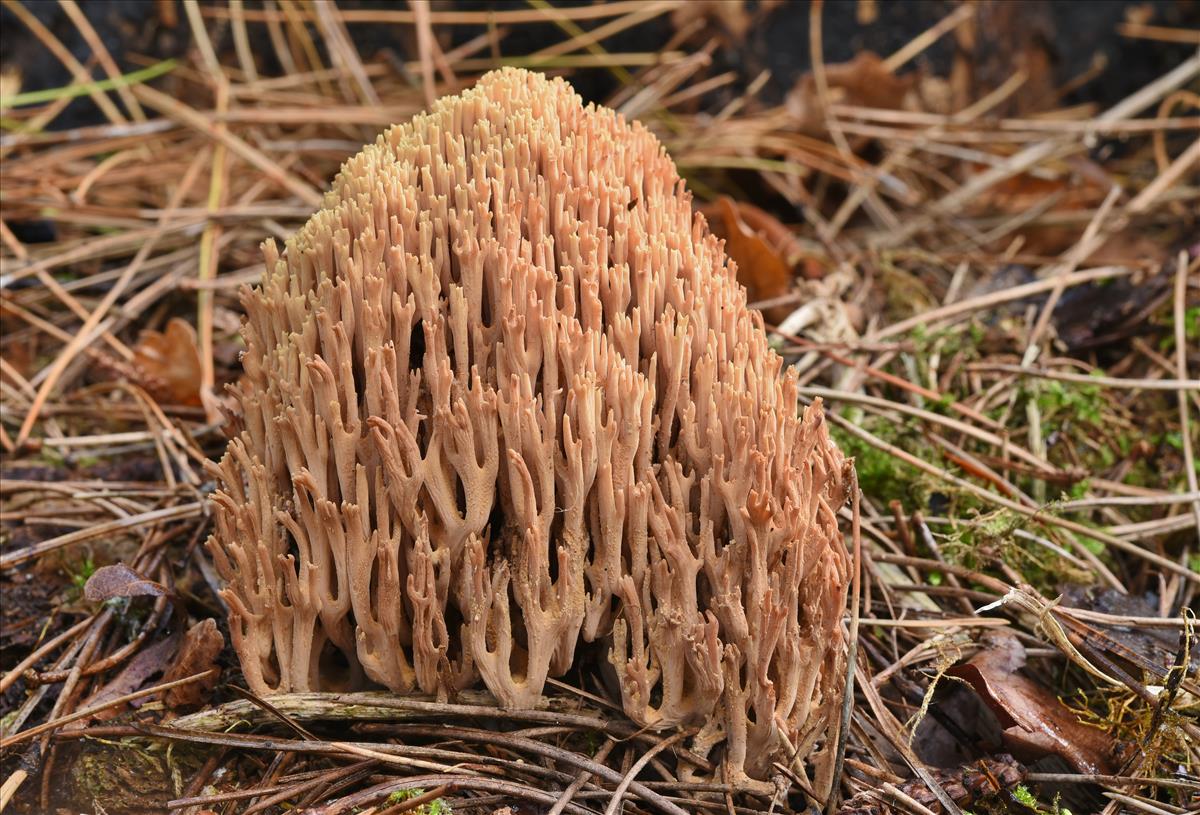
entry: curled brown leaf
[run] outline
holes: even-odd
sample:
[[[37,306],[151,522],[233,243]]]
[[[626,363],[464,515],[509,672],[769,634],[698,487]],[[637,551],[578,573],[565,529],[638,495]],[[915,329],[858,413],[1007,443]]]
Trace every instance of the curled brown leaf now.
[[[825,65],[826,80],[829,87],[831,103],[892,110],[915,107],[911,94],[914,88],[914,81],[911,76],[897,77],[878,55],[869,51],[861,51],[849,62]],[[827,114],[813,74],[809,73],[801,77],[786,99],[786,109],[795,117],[798,129],[805,134],[821,138],[828,134]]]
[[[980,697],[996,716],[1002,728],[1005,745],[1020,759],[1030,761],[1052,754],[1060,756],[1079,772],[1085,774],[1107,774],[1113,771],[1115,743],[1110,735],[1099,729],[1085,724],[1048,689],[1019,672],[1026,662],[1026,651],[1015,635],[1007,631],[987,632],[982,641],[983,649],[966,663],[949,668],[948,674],[964,680]]]
[[[84,588],[85,599],[94,602],[103,602],[117,597],[164,596],[171,592],[161,584],[146,578],[124,564],[119,563],[99,568],[87,581]]]
[[[179,318],[171,318],[164,332],[148,330],[141,333],[134,351],[134,368],[141,385],[156,399],[167,404],[189,406],[201,406],[202,367],[196,331],[190,324]]]
[[[737,265],[738,280],[745,286],[751,303],[779,297],[795,290],[796,281],[822,280],[829,272],[828,259],[822,251],[798,238],[793,229],[762,208],[723,196],[714,203],[704,206],[701,211],[709,221],[712,232],[726,241],[726,252]],[[796,308],[793,304],[764,308],[763,313],[768,323],[778,325]]]
[[[213,619],[208,618],[191,626],[187,633],[171,666],[164,675],[164,682],[168,683],[209,670],[216,667],[216,661],[224,647],[224,638]],[[164,694],[163,703],[170,708],[200,705],[218,682],[219,672],[215,672],[194,682],[168,689]]]

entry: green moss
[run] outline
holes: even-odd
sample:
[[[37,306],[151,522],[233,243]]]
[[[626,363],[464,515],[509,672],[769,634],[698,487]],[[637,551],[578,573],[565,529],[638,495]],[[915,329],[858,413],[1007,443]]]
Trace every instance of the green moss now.
[[[200,768],[207,756],[207,750],[182,747],[168,749],[162,744],[134,738],[115,740],[91,738],[83,741],[73,757],[58,794],[71,803],[69,811],[128,812],[165,811],[167,801],[182,794],[182,779],[190,777]]]
[[[924,476],[920,470],[875,447],[837,425],[830,423],[830,433],[846,457],[854,457],[860,486],[866,496],[882,502],[915,497],[914,486]],[[857,408],[847,408],[842,415],[850,422],[886,442],[911,452],[914,446],[925,446],[909,424],[896,423],[874,414],[865,414]]]
[[[70,577],[74,593],[77,596],[81,595],[88,580],[95,572],[97,568],[91,553],[88,553],[77,565],[69,566],[67,570]]]
[[[1085,478],[1071,485],[1068,492],[1066,494],[1066,498],[1070,500],[1078,500],[1084,498],[1090,489],[1091,483],[1091,479]]]
[[[1025,785],[1022,784],[1015,787],[1012,791],[1012,796],[1014,800],[1021,805],[1035,811],[1038,811],[1038,803],[1037,799]]]
[[[1194,306],[1184,310],[1184,333],[1186,339],[1194,343],[1200,340],[1200,306]],[[1160,352],[1166,354],[1173,353],[1175,346],[1175,324],[1174,313],[1169,313],[1166,318],[1165,330],[1158,344]]]
[[[385,802],[386,805],[391,806],[425,794],[424,788],[413,788],[411,789],[405,789],[397,790],[390,794]]]
[[[1077,537],[1081,545],[1094,555],[1100,556],[1104,555],[1107,550],[1106,546],[1101,542],[1085,535],[1079,534]]]
[[[443,798],[437,798],[432,801],[422,805],[413,811],[418,815],[452,815],[453,811],[450,805]],[[422,788],[396,790],[386,798],[385,805],[389,807],[424,795],[426,791]]]
[[[66,463],[63,454],[55,447],[48,445],[42,445],[39,451],[40,458],[49,466],[59,468],[66,468]]]
[[[1030,380],[1022,384],[1008,419],[1026,414],[1038,421],[1047,460],[1059,467],[1110,478],[1115,477],[1132,486],[1163,488],[1161,462],[1149,453],[1164,433],[1155,430],[1157,420],[1152,413],[1133,419],[1114,391],[1088,382],[1061,382],[1050,380]],[[1029,494],[1042,499],[1048,491],[1043,483],[1031,475],[1016,478],[1015,484]],[[1084,497],[1088,488],[1087,482],[1078,482],[1069,490],[1072,498]],[[1018,436],[1027,434],[1027,428],[1010,428],[1010,432]],[[998,411],[992,418],[1001,418]]]
[[[941,550],[949,562],[977,571],[985,571],[1001,562],[1022,575],[1026,582],[1037,589],[1052,593],[1063,583],[1089,583],[1094,578],[1090,572],[1080,569],[1048,547],[1015,535],[1016,529],[1027,529],[1033,534],[1051,536],[1052,532],[1035,519],[1031,519],[1008,510],[999,510],[956,522],[953,529],[944,539]],[[1100,546],[1100,554],[1107,551],[1097,540],[1091,542]]]
[[[1101,388],[1097,385],[1077,383],[1066,383],[1053,380],[1037,381],[1030,389],[1045,420],[1059,425],[1071,420],[1093,424],[1101,423],[1105,401]],[[1102,371],[1096,370],[1093,375],[1103,375]]]
[[[909,334],[909,339],[913,346],[913,352],[921,363],[933,354],[939,354],[945,359],[961,352],[967,360],[977,359],[979,355],[978,347],[985,339],[986,331],[974,320],[965,327],[957,324],[932,330],[923,325],[918,325]]]

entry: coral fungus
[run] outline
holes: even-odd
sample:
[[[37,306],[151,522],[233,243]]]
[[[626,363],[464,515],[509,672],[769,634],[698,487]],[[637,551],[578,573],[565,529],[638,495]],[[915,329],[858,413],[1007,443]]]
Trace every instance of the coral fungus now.
[[[691,748],[705,754],[719,745],[729,780],[764,779],[773,762],[813,758],[816,788],[826,788],[846,656],[841,623],[849,568],[835,514],[849,487],[843,459],[830,440],[818,407],[798,413],[796,393],[718,242],[708,232],[665,150],[648,131],[605,108],[585,106],[565,82],[507,68],[387,133],[346,162],[319,210],[280,253],[268,242],[262,286],[245,293],[245,378],[234,390],[238,426],[217,474],[216,529],[208,545],[227,588],[231,633],[247,682],[256,693],[371,687],[444,695],[481,682],[505,707],[537,705],[548,677],[562,675],[585,654],[596,655],[631,719],[650,727],[697,727]]]

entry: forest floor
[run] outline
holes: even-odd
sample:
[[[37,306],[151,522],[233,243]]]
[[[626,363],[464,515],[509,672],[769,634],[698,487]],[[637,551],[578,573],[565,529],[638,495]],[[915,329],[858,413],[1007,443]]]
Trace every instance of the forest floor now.
[[[19,813],[440,813],[791,812],[1195,812],[1200,805],[1200,667],[1193,611],[1200,585],[1200,33],[1154,14],[1163,4],[1130,5],[1108,35],[1166,60],[1131,88],[1101,54],[1070,77],[1003,3],[948,4],[882,54],[823,41],[824,14],[840,14],[836,30],[870,29],[893,4],[615,2],[557,8],[536,0],[522,6],[251,4],[145,3],[119,54],[96,6],[5,6],[5,38],[72,77],[49,89],[5,65],[0,82],[0,811]],[[210,530],[206,464],[225,449],[220,393],[239,376],[240,287],[259,281],[263,239],[285,240],[313,211],[342,161],[377,134],[503,63],[565,75],[586,95],[648,125],[666,145],[800,383],[803,401],[822,399],[838,445],[855,460],[862,497],[857,531],[843,514],[860,581],[847,620],[855,666],[838,802],[818,802],[782,767],[774,796],[679,781],[679,758],[661,733],[628,733],[601,683],[573,673],[554,685],[554,712],[508,713],[479,693],[448,703],[383,695],[256,697],[244,688],[203,543]],[[747,37],[788,24],[810,58],[789,75],[756,66]],[[437,737],[428,725],[450,723],[454,735]]]

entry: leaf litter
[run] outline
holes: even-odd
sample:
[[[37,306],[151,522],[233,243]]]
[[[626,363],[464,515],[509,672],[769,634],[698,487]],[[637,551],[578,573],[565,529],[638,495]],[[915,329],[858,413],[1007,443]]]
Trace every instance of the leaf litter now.
[[[191,54],[173,67],[146,58],[99,90],[80,81],[4,111],[0,277],[0,570],[5,602],[0,719],[0,805],[13,811],[394,812],[445,806],[458,812],[605,811],[625,770],[665,737],[636,731],[612,712],[603,681],[579,675],[557,685],[551,710],[508,712],[472,691],[444,702],[366,694],[250,698],[240,693],[215,578],[199,544],[207,533],[204,462],[224,447],[212,395],[237,378],[238,287],[257,280],[260,241],[285,237],[305,219],[341,161],[386,124],[404,119],[506,58],[585,82],[610,76],[617,89],[605,101],[654,129],[678,163],[809,399],[818,395],[862,482],[860,601],[850,612],[858,655],[838,802],[812,801],[782,768],[773,799],[680,784],[681,751],[660,752],[629,788],[625,807],[639,811],[839,811],[849,815],[931,811],[1180,811],[1200,804],[1200,710],[1193,617],[1200,561],[1197,443],[1200,287],[1194,131],[1200,124],[1194,55],[1105,105],[1069,103],[1072,89],[1107,81],[1104,60],[1064,79],[1047,56],[1053,28],[996,4],[960,4],[901,48],[826,64],[822,3],[809,8],[811,65],[774,104],[764,75],[728,70],[720,59],[790,12],[787,4],[608,3],[555,10],[540,55],[519,56],[509,40],[552,14],[546,3],[483,13],[414,3],[412,10],[335,7],[332,23],[304,2],[255,7],[232,2],[157,6],[156,28],[191,42]],[[1117,24],[1127,41],[1181,42],[1191,32],[1147,9]],[[622,51],[620,32],[673,24],[674,40],[655,53]],[[103,123],[48,129],[91,93],[107,98]],[[370,53],[339,32],[395,25],[398,47]],[[3,98],[18,97],[29,78],[5,68]],[[881,24],[886,9],[860,1],[861,25]],[[953,44],[949,70],[924,58],[938,44]],[[50,54],[54,33],[44,27],[31,35]],[[533,727],[546,735],[544,750],[519,733]]]

